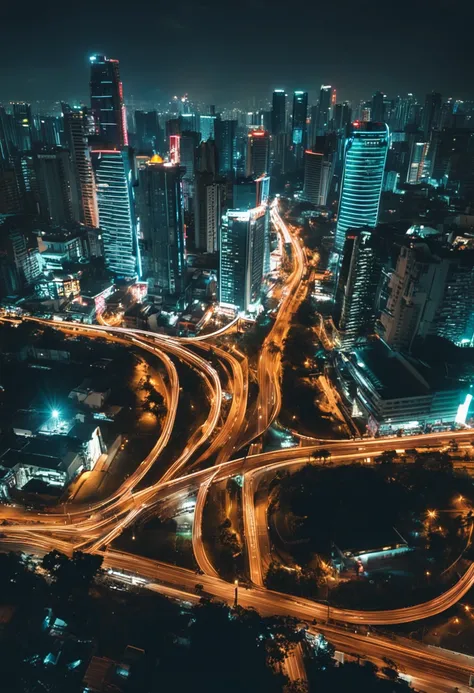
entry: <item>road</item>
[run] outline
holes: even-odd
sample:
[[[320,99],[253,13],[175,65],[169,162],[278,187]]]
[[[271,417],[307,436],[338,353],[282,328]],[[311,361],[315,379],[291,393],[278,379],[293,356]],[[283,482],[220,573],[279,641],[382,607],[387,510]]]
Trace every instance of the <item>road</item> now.
[[[233,327],[237,320],[213,333],[194,338],[177,338],[113,326],[37,321],[71,333],[122,342],[147,351],[161,360],[166,370],[166,396],[167,412],[160,436],[152,450],[123,484],[108,499],[86,506],[69,504],[58,510],[36,514],[8,506],[1,508],[1,516],[10,523],[2,527],[2,548],[23,550],[40,555],[55,547],[69,554],[77,548],[103,554],[105,567],[138,575],[149,580],[149,588],[188,601],[196,601],[195,583],[202,583],[205,592],[232,605],[235,586],[222,580],[206,554],[202,539],[202,514],[210,484],[243,474],[243,494],[244,526],[249,568],[253,587],[239,590],[239,604],[256,609],[265,615],[284,614],[310,622],[327,620],[328,606],[263,589],[263,579],[269,552],[265,494],[256,493],[260,475],[307,462],[314,451],[323,447],[330,451],[332,464],[345,464],[375,457],[385,450],[431,446],[438,449],[446,446],[452,438],[468,444],[474,440],[474,431],[467,430],[391,438],[348,440],[311,440],[307,446],[262,453],[262,435],[276,418],[281,406],[280,377],[282,348],[294,314],[304,297],[313,275],[308,273],[306,255],[299,236],[285,224],[276,206],[272,206],[270,219],[285,243],[291,244],[293,265],[274,324],[263,345],[257,368],[259,391],[255,421],[246,427],[248,383],[248,365],[244,356],[234,347],[228,351],[214,342]],[[402,609],[371,611],[330,608],[331,623],[320,626],[337,648],[373,657],[387,656],[423,676],[431,687],[437,677],[450,684],[465,684],[474,670],[469,662],[455,660],[447,653],[433,655],[429,649],[397,639],[393,641],[360,635],[338,624],[358,624],[387,625],[416,621],[441,612],[456,603],[474,584],[473,564],[454,586],[429,602]],[[198,492],[193,530],[193,547],[202,577],[184,569],[114,550],[110,543],[128,526],[163,502],[171,504]],[[143,488],[139,487],[169,441],[174,426],[179,399],[180,385],[175,364],[176,359],[199,373],[207,394],[209,409],[203,425],[191,430],[182,447],[158,481]],[[300,654],[296,653],[285,665],[292,679],[303,672]],[[248,456],[230,460],[231,455],[253,440]],[[223,380],[208,358],[217,359],[224,374]],[[224,382],[231,404],[223,408]],[[205,469],[199,468],[212,462],[213,466]]]

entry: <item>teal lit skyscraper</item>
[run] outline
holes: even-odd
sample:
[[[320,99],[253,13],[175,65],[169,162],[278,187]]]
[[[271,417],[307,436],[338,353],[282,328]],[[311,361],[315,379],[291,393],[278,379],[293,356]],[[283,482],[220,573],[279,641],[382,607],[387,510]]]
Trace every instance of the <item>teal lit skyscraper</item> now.
[[[389,130],[387,125],[380,123],[355,121],[352,125],[350,133],[345,144],[344,167],[339,206],[335,243],[335,251],[341,253],[343,249],[347,230],[364,227],[375,227],[377,223],[384,171],[389,142]]]
[[[95,173],[100,228],[103,232],[104,251],[106,266],[116,277],[129,278],[141,275],[140,259],[138,251],[137,232],[131,185],[131,177],[130,152],[125,146],[122,150],[92,150],[92,161]]]

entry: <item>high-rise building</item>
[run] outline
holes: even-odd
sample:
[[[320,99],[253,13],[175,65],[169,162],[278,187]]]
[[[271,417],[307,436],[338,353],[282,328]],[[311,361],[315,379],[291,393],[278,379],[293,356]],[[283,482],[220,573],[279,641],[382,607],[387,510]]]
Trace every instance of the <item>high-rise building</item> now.
[[[341,103],[335,104],[333,111],[333,116],[332,121],[334,130],[340,130],[344,128],[351,122],[351,118],[352,110],[350,105],[348,101]]]
[[[269,164],[270,140],[268,132],[263,130],[253,130],[248,133],[246,167],[246,176],[258,177],[269,172]]]
[[[229,176],[235,172],[235,160],[236,142],[237,120],[222,120],[218,117],[215,122],[215,141],[218,154],[218,166],[220,175]]]
[[[91,100],[91,110],[95,125],[95,131],[100,139],[101,145],[114,147],[128,146],[128,139],[122,83],[120,79],[119,60],[111,59],[99,54],[90,56],[91,74],[90,82]]]
[[[199,130],[201,134],[201,141],[207,141],[210,139],[214,140],[215,136],[215,127],[216,115],[200,115],[199,120]]]
[[[315,152],[310,150],[306,150],[304,164],[304,176],[303,199],[315,205],[322,206],[326,205],[329,185],[332,169],[332,162],[321,152]]]
[[[302,163],[304,150],[307,145],[307,120],[308,98],[308,93],[303,91],[295,91],[293,97],[292,124],[292,141],[295,151],[296,166]]]
[[[12,107],[13,121],[17,148],[21,151],[30,151],[32,147],[33,137],[33,119],[31,111],[31,105],[24,102],[13,102]]]
[[[339,279],[340,293],[342,297],[342,307],[338,327],[343,348],[356,344],[374,332],[376,313],[376,295],[381,273],[381,263],[376,240],[372,229],[364,228],[348,232],[344,248],[344,256]]]
[[[442,106],[442,97],[440,93],[432,92],[426,95],[425,102],[423,109],[422,120],[422,128],[425,139],[428,140],[430,132],[434,129],[437,129],[440,125]]]
[[[286,131],[286,92],[282,89],[278,89],[273,92],[272,100],[271,123],[271,133],[274,137],[283,133]]]
[[[21,215],[0,215],[0,298],[17,293],[35,281],[41,273],[38,248],[30,247],[25,229],[29,224],[28,219]]]
[[[73,174],[72,184],[76,187],[76,194],[80,210],[80,219],[87,227],[97,228],[99,223],[96,191],[89,144],[87,134],[87,115],[83,109],[72,109],[64,103],[63,108],[64,134],[65,140],[70,152]]]
[[[119,150],[108,150],[92,149],[92,162],[95,173],[99,219],[99,224],[103,234],[104,253],[106,266],[115,276],[126,278],[141,276],[141,263],[138,246],[136,219],[132,194],[132,168],[129,149],[125,147]]]
[[[4,160],[7,161],[13,153],[16,147],[16,140],[13,116],[5,110],[4,106],[0,106],[0,160]]]
[[[135,110],[135,117],[136,137],[137,147],[139,151],[150,155],[158,153],[163,153],[163,147],[164,141],[163,132],[160,126],[157,111],[155,110],[149,111]]]
[[[375,227],[377,223],[385,164],[389,141],[389,131],[387,125],[378,123],[355,121],[345,143],[343,176],[339,201],[338,217],[336,230],[335,247],[336,252],[341,253],[343,249],[347,230],[366,226]]]
[[[429,143],[415,139],[412,141],[411,150],[406,182],[410,184],[418,184],[424,175],[425,163],[426,158],[429,146]]]
[[[143,264],[143,278],[147,279],[150,292],[175,296],[181,294],[185,287],[186,272],[185,263],[185,241],[181,179],[182,171],[179,166],[165,163],[158,157],[154,157],[147,165],[140,169],[137,193],[137,206],[140,224]]]
[[[328,131],[331,117],[331,110],[332,94],[333,90],[331,85],[321,85],[317,116],[316,136],[324,135]]]
[[[226,185],[225,180],[216,179],[212,173],[206,172],[198,172],[195,177],[193,198],[194,206],[195,244],[196,249],[210,253],[217,252],[221,219],[225,201],[226,189]]]
[[[6,163],[2,165],[2,161],[0,158],[0,214],[18,214],[21,210],[21,205],[20,194],[16,171],[12,167],[8,167]]]
[[[54,226],[80,220],[80,211],[76,188],[72,170],[70,155],[67,150],[58,149],[39,153],[35,157],[37,180],[40,202],[41,215],[46,221],[50,221]]]
[[[247,311],[252,310],[260,298],[264,268],[265,243],[267,211],[266,204],[252,209],[240,210],[228,210],[223,217],[220,237],[219,258],[219,300],[221,304],[236,307],[240,310]]]
[[[371,109],[371,120],[375,122],[385,122],[385,96],[382,92],[378,91],[373,94]]]

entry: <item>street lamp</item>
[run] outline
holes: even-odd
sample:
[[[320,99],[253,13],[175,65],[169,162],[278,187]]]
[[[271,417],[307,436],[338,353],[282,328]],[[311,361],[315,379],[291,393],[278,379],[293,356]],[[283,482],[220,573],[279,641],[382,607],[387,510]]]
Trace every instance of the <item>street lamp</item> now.
[[[238,593],[239,581],[240,580],[236,579],[234,581],[235,590],[234,599],[234,608],[237,608],[238,604]]]
[[[57,409],[53,409],[51,413],[53,419],[58,420],[60,415],[59,411]]]

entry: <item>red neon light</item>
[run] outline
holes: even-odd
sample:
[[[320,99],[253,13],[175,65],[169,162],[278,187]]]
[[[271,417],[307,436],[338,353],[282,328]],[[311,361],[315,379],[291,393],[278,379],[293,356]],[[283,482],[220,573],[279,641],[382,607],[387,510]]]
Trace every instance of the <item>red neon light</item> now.
[[[122,82],[119,82],[119,95],[121,106],[121,118],[122,136],[124,145],[128,147],[128,134],[126,124],[126,115],[123,96],[123,87]]]
[[[180,135],[170,135],[170,164],[180,164]]]

